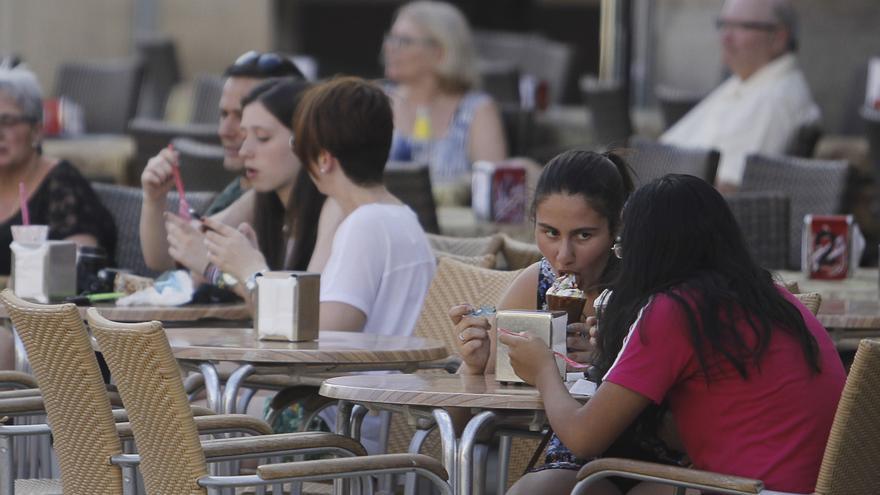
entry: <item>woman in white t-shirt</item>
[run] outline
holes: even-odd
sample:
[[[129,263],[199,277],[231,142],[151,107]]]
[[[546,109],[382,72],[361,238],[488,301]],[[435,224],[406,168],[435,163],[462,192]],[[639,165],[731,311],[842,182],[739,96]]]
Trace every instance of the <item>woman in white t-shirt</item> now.
[[[340,205],[344,216],[334,235],[330,256],[321,276],[320,309],[320,329],[325,330],[361,331],[376,334],[411,336],[435,271],[435,258],[414,212],[388,191],[383,184],[383,176],[391,142],[393,119],[389,99],[379,87],[358,78],[336,78],[312,88],[304,95],[296,114],[292,144],[295,153],[305,165],[318,189]],[[374,416],[368,416],[363,423],[361,441],[371,454],[384,451],[383,424],[387,428],[388,422]],[[325,410],[319,417],[334,428],[335,411]]]
[[[393,127],[393,117],[388,97],[379,87],[358,78],[338,78],[312,88],[305,94],[296,114],[292,144],[295,153],[306,166],[312,179],[320,191],[338,202],[345,216],[334,236],[330,256],[322,273],[320,301],[320,327],[324,330],[360,331],[386,335],[411,335],[435,270],[435,260],[425,235],[414,212],[388,191],[383,184],[384,167],[388,157]]]

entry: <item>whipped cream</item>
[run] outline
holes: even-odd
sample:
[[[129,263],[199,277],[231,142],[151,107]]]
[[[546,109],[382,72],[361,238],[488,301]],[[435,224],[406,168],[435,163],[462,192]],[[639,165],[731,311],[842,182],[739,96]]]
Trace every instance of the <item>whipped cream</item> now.
[[[584,292],[578,287],[576,274],[566,273],[557,277],[551,287],[547,290],[546,295],[561,297],[585,298]]]

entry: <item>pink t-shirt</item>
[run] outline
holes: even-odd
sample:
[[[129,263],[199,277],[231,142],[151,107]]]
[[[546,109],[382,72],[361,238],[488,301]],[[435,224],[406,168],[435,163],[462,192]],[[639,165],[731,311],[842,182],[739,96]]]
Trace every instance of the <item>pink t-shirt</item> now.
[[[645,396],[657,404],[667,399],[683,443],[696,468],[762,480],[767,489],[799,493],[811,493],[814,489],[825,446],[845,380],[845,371],[828,333],[811,313],[790,294],[780,290],[800,311],[809,330],[818,341],[820,374],[811,374],[798,341],[783,331],[774,332],[759,368],[749,366],[749,380],[744,380],[729,362],[718,355],[707,355],[713,379],[707,384],[690,339],[686,316],[677,302],[665,295],[658,295],[645,307],[632,327],[620,354],[604,379]],[[749,327],[743,323],[741,336],[751,345],[755,338]]]

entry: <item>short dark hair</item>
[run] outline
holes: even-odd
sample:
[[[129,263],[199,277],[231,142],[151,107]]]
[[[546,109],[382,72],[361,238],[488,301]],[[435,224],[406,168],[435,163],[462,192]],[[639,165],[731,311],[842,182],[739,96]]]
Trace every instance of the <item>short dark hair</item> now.
[[[295,64],[286,56],[273,52],[267,52],[263,53],[253,50],[243,54],[237,58],[235,62],[226,68],[224,72],[224,77],[241,77],[261,79],[294,76],[305,80],[305,77]]]
[[[355,183],[362,186],[382,183],[384,170],[389,154],[393,129],[393,117],[389,98],[379,86],[357,77],[339,77],[313,87],[304,95],[296,113],[294,129],[294,151],[306,167],[315,162],[322,151],[327,151],[338,160],[346,176]]]

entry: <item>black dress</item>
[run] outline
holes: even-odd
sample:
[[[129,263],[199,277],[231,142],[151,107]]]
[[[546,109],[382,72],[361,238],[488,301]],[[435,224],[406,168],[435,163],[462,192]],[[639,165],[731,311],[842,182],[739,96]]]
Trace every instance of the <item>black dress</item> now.
[[[99,246],[103,247],[111,259],[111,265],[116,242],[116,229],[112,216],[103,205],[87,180],[68,161],[61,161],[51,169],[37,189],[28,200],[28,206],[31,223],[49,225],[49,240],[61,240],[77,234],[90,234],[96,238]],[[0,275],[9,275],[11,268],[11,254],[9,246],[12,241],[11,226],[22,224],[21,211],[0,224]]]

